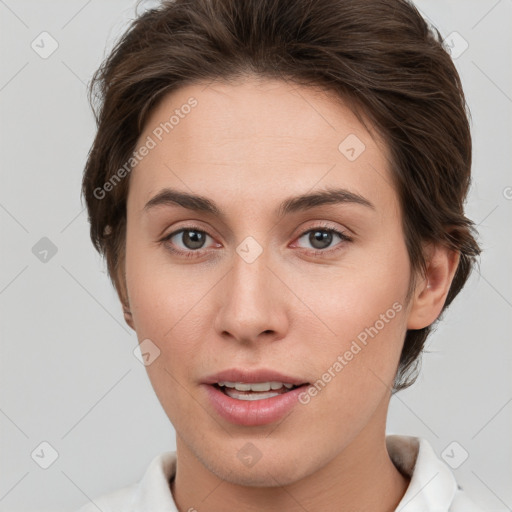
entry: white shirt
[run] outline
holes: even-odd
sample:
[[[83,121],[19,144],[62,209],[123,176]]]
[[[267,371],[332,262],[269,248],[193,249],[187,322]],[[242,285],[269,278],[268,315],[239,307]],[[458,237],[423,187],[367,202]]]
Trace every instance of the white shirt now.
[[[409,487],[394,512],[484,512],[472,502],[458,485],[450,468],[438,458],[426,439],[408,436],[388,435],[386,439],[389,455],[396,467],[410,478]],[[170,489],[169,482],[176,469],[176,452],[164,452],[152,460],[143,477],[139,482],[102,496],[83,506],[77,512],[150,512],[179,512]]]

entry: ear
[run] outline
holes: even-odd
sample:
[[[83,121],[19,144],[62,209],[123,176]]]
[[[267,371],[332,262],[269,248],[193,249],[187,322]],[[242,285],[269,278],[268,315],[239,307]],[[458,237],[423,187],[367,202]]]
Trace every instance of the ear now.
[[[132,314],[127,303],[123,303],[123,312],[125,321],[134,331],[136,327],[134,327]]]
[[[115,286],[118,296],[123,308],[123,312],[125,321],[129,327],[131,327],[135,331],[132,312],[131,313],[126,283],[126,278],[123,271],[124,265],[124,261],[118,268],[115,277]]]
[[[426,274],[419,279],[413,295],[407,326],[408,329],[421,329],[430,325],[438,318],[442,310],[460,259],[460,253],[438,244],[428,246],[427,252],[428,256]]]

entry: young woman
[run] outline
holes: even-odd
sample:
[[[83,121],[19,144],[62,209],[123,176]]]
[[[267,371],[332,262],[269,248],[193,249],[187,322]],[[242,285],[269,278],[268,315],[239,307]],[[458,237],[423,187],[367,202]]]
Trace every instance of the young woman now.
[[[157,456],[139,482],[84,506],[80,511],[276,511],[469,512],[478,510],[457,485],[453,475],[424,439],[386,435],[386,417],[391,394],[413,383],[418,359],[432,325],[464,286],[479,251],[471,223],[462,210],[470,182],[471,140],[461,81],[437,30],[429,28],[413,5],[402,0],[178,0],[165,2],[136,19],[98,71],[91,87],[101,100],[97,113],[98,129],[82,179],[94,246],[104,255],[128,324],[136,331],[151,383],[176,432],[177,450]]]

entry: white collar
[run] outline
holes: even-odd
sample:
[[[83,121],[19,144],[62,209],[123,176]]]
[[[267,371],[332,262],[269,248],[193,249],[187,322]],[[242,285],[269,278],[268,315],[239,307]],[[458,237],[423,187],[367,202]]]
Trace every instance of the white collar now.
[[[396,508],[396,512],[448,512],[457,492],[458,488],[454,475],[448,467],[436,455],[428,441],[424,439],[410,436],[388,435],[386,439],[387,448],[391,459],[398,470],[411,479],[405,494]]]

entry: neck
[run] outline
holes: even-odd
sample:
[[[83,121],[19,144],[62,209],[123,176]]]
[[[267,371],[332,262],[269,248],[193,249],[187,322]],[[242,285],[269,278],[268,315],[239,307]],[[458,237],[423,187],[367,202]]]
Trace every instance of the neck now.
[[[342,451],[316,472],[290,484],[282,486],[262,487],[242,486],[219,478],[205,466],[185,444],[180,436],[177,436],[177,465],[175,478],[171,482],[171,490],[176,504],[180,512],[208,510],[210,512],[222,512],[242,510],[251,511],[280,512],[284,509],[288,512],[318,511],[327,512],[346,512],[356,510],[370,510],[374,512],[393,512],[408,488],[409,479],[401,474],[393,464],[387,451],[385,439],[385,416],[378,426],[372,422],[355,437]]]

